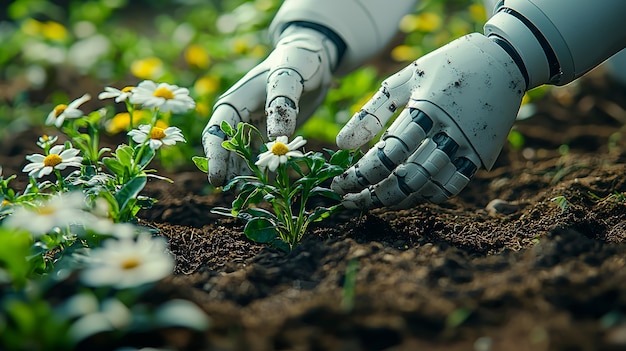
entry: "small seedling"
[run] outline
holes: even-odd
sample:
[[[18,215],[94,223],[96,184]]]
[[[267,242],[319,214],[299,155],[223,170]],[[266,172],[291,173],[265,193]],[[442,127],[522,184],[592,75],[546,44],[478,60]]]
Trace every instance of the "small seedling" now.
[[[324,219],[343,208],[340,196],[328,188],[323,186],[327,181],[340,174],[357,160],[359,153],[346,150],[337,151],[325,150],[329,156],[329,160],[320,152],[302,152],[298,150],[307,142],[299,136],[287,144],[287,137],[278,137],[275,141],[265,144],[258,156],[252,148],[252,137],[262,138],[260,131],[248,123],[239,123],[235,129],[225,122],[220,126],[229,139],[223,142],[222,146],[242,157],[247,164],[250,174],[237,176],[224,186],[224,191],[237,190],[237,195],[230,208],[214,208],[212,212],[227,216],[238,218],[246,222],[244,232],[247,237],[257,242],[266,243],[288,252],[299,243],[310,224]],[[322,197],[336,203],[328,207],[318,205],[312,209],[308,208],[309,200],[314,197]],[[194,157],[194,161],[200,170],[206,171],[208,167],[208,159],[201,157]]]

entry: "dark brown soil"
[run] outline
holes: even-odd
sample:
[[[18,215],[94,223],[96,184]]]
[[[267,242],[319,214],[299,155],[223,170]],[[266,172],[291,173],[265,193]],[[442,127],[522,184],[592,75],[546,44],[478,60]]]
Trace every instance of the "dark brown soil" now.
[[[242,223],[208,213],[215,206],[228,204],[230,194],[211,193],[201,172],[190,170],[171,175],[176,183],[150,182],[146,192],[160,201],[150,210],[139,213],[144,223],[159,228],[160,234],[168,238],[177,262],[175,274],[159,284],[155,293],[186,298],[198,303],[211,317],[212,326],[206,335],[182,337],[178,334],[168,335],[168,341],[182,349],[221,350],[568,350],[626,350],[626,133],[626,90],[607,79],[601,72],[594,72],[573,85],[553,90],[536,102],[536,116],[517,123],[516,128],[526,138],[523,149],[505,148],[492,172],[481,171],[459,196],[442,205],[425,203],[406,211],[375,210],[366,213],[344,212],[311,229],[300,246],[289,255],[248,241],[242,233]],[[567,206],[559,206],[555,198],[567,199]]]

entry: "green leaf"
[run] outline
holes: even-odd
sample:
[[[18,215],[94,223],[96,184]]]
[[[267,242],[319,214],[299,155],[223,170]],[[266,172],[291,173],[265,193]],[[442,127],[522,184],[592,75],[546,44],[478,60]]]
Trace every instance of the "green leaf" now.
[[[350,160],[350,151],[348,150],[338,150],[332,154],[329,163],[333,165],[342,166],[340,167],[346,168],[349,166]]]
[[[221,130],[227,135],[231,137],[235,134],[235,132],[231,125],[227,122],[226,121],[222,121],[220,125]]]
[[[345,170],[337,166],[332,166],[332,165],[322,169],[314,175],[317,181],[316,183],[319,184],[342,173]]]
[[[309,215],[308,220],[309,222],[313,222],[320,221],[327,218],[331,215],[343,209],[343,205],[339,204],[329,207],[330,208],[320,207],[316,208],[313,213]]]
[[[130,168],[131,162],[133,158],[134,151],[133,148],[127,145],[119,145],[115,151],[115,155],[118,161],[123,165]]]
[[[99,197],[100,196],[106,200],[109,205],[109,214],[111,218],[118,219],[119,217],[119,212],[120,210],[119,205],[114,195],[107,191],[103,191],[99,193]]]
[[[244,228],[244,232],[247,237],[252,240],[259,243],[269,243],[275,240],[278,234],[278,232],[273,222],[266,218],[254,218],[247,222]]]
[[[285,241],[279,238],[278,238],[272,242],[271,245],[274,247],[279,249],[284,252],[289,253],[291,250],[291,245]]]
[[[228,217],[232,217],[237,218],[238,216],[238,214],[233,214],[232,210],[228,208],[224,207],[215,207],[210,210],[211,214],[212,213]]]
[[[138,166],[142,169],[144,168],[154,159],[156,152],[155,150],[147,146],[144,150],[140,160],[139,159]]]
[[[272,213],[264,209],[260,208],[250,208],[245,211],[248,213],[252,216],[254,217],[258,217],[272,219],[276,219],[276,216]]]
[[[125,184],[122,187],[115,195],[115,199],[117,200],[120,210],[120,215],[123,216],[126,211],[130,208],[129,204],[134,204],[134,201],[138,195],[145,186],[147,182],[147,178],[145,175],[141,175],[135,177]]]
[[[199,170],[205,173],[208,173],[208,160],[206,157],[194,156],[193,155],[192,160],[196,166]]]
[[[318,195],[338,201],[342,201],[342,197],[338,194],[330,189],[322,187],[316,187],[311,190],[310,195]]]
[[[246,207],[250,203],[254,204],[259,203],[261,198],[262,198],[262,194],[261,189],[254,187],[247,187],[247,189],[243,189],[239,195],[232,203],[232,208],[234,211],[238,211]]]
[[[111,151],[111,149],[107,147],[105,147],[101,148],[98,152],[98,158],[99,158],[104,154]]]
[[[246,189],[259,188],[263,187],[267,188],[268,186],[263,184],[259,182],[257,177],[252,176],[237,176],[229,181],[227,184],[222,187],[223,192],[229,191],[236,188],[239,193]],[[240,186],[239,190],[236,186]]]
[[[27,280],[30,269],[26,259],[30,252],[30,248],[32,244],[32,239],[31,234],[25,231],[21,231],[0,227],[0,241],[3,245],[0,245],[0,272],[4,268],[10,276],[14,287],[23,287]]]
[[[126,173],[126,168],[118,160],[113,158],[107,157],[108,158],[103,158],[102,161],[107,168],[116,175],[118,176],[118,178],[124,177]]]

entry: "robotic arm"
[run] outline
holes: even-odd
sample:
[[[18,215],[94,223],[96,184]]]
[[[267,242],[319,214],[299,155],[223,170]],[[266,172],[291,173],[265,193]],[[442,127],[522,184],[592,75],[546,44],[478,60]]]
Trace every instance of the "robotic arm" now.
[[[499,2],[494,15],[485,26],[485,35],[474,33],[461,38],[421,58],[383,82],[382,87],[347,124],[337,136],[337,143],[342,149],[359,147],[379,133],[399,108],[405,108],[376,145],[353,167],[334,179],[332,188],[343,196],[346,207],[367,208],[384,206],[406,208],[426,199],[435,202],[443,201],[460,192],[479,167],[491,169],[513,124],[524,92],[542,84],[565,84],[577,78],[626,46],[626,24],[621,17],[626,10],[626,2],[615,0],[588,1],[554,0],[506,0]]]
[[[256,122],[262,131],[266,125],[268,135],[271,139],[283,135],[291,135],[299,124],[311,115],[324,98],[334,75],[346,74],[360,65],[384,47],[397,31],[400,19],[414,8],[417,0],[394,0],[393,5],[377,0],[286,0],[280,8],[269,29],[270,35],[275,44],[275,49],[269,56],[220,97],[214,107],[212,116],[202,134],[203,145],[209,162],[208,178],[213,185],[219,186],[235,175],[245,173],[245,164],[220,145],[226,136],[220,129],[221,121],[228,121],[232,126],[240,122]]]

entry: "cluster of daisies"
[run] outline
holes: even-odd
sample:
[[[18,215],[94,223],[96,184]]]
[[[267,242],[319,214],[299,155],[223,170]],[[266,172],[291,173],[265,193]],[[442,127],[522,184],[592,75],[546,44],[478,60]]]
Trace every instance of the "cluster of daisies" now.
[[[195,108],[195,102],[189,95],[189,89],[166,83],[157,83],[147,80],[142,82],[136,87],[126,87],[121,90],[107,86],[104,91],[98,95],[99,99],[107,99],[112,98],[117,102],[128,102],[134,105],[140,105],[146,109],[157,109],[161,112],[184,113]],[[79,155],[79,150],[61,145],[56,145],[49,149],[46,155],[34,154],[26,156],[27,160],[32,162],[24,167],[23,171],[28,173],[31,177],[40,178],[49,174],[56,170],[63,170],[68,167],[79,167],[83,159]],[[138,144],[148,143],[149,147],[155,150],[164,145],[173,145],[179,142],[186,142],[182,132],[178,127],[171,126],[164,128],[147,124],[141,124],[135,129],[129,131],[128,135]],[[48,114],[45,124],[60,128],[66,119],[75,119],[83,117],[84,113],[79,108],[92,98],[88,93],[68,104],[59,104]]]
[[[154,237],[129,223],[113,223],[108,217],[108,209],[104,205],[87,208],[88,199],[81,191],[59,192],[60,193],[38,199],[29,206],[16,206],[10,215],[2,222],[2,226],[28,231],[36,238],[51,233],[67,231],[78,236],[94,233],[116,239],[103,241],[101,246],[90,249],[88,254],[81,261],[85,268],[81,277],[84,284],[91,286],[111,286],[119,288],[127,288],[158,280],[173,272],[174,261],[166,246],[164,238]],[[161,112],[184,113],[195,108],[195,102],[189,95],[188,89],[165,83],[156,83],[152,81],[143,81],[138,86],[121,89],[106,87],[104,92],[99,94],[99,99],[111,99],[145,109]],[[25,157],[28,162],[23,169],[30,177],[37,179],[73,167],[78,168],[82,166],[83,160],[79,150],[67,143],[55,145],[59,137],[41,136],[36,144],[44,150],[43,154],[34,153]],[[164,145],[172,145],[186,140],[178,127],[163,128],[147,124],[141,124],[135,129],[128,131],[128,135],[139,145],[145,145],[155,150]],[[57,105],[48,115],[45,124],[61,128],[66,120],[77,119],[86,115],[79,108],[92,98],[86,94],[68,104]]]
[[[109,285],[124,288],[162,279],[172,271],[174,263],[166,248],[164,241],[145,234],[138,235],[137,227],[131,224],[113,223],[106,218],[106,210],[85,209],[86,198],[81,192],[59,194],[38,203],[35,210],[26,207],[18,208],[2,223],[9,227],[25,229],[37,237],[61,228],[78,228],[116,237],[116,241],[106,240],[101,247],[93,249],[84,263],[88,267],[81,276],[84,283],[93,286]],[[185,113],[195,108],[195,102],[189,95],[188,89],[173,85],[146,80],[136,86],[119,89],[108,87],[98,95],[98,99],[113,99],[117,103],[123,103],[160,112]],[[57,137],[42,136],[37,143],[45,152],[26,156],[29,163],[23,169],[30,177],[41,178],[54,172],[58,172],[70,167],[81,167],[83,160],[79,150],[67,145],[55,145]],[[286,136],[281,136],[267,144],[267,151],[259,155],[255,164],[262,170],[276,171],[277,167],[292,157],[302,157],[303,153],[297,150],[307,143],[300,135],[290,142]],[[172,145],[186,140],[178,127],[160,127],[148,124],[141,124],[127,133],[138,145],[146,145],[155,150],[164,145]],[[86,94],[68,104],[57,105],[47,116],[46,124],[62,127],[66,119],[76,119],[85,116],[80,107],[92,97]],[[93,213],[101,212],[101,216]]]

